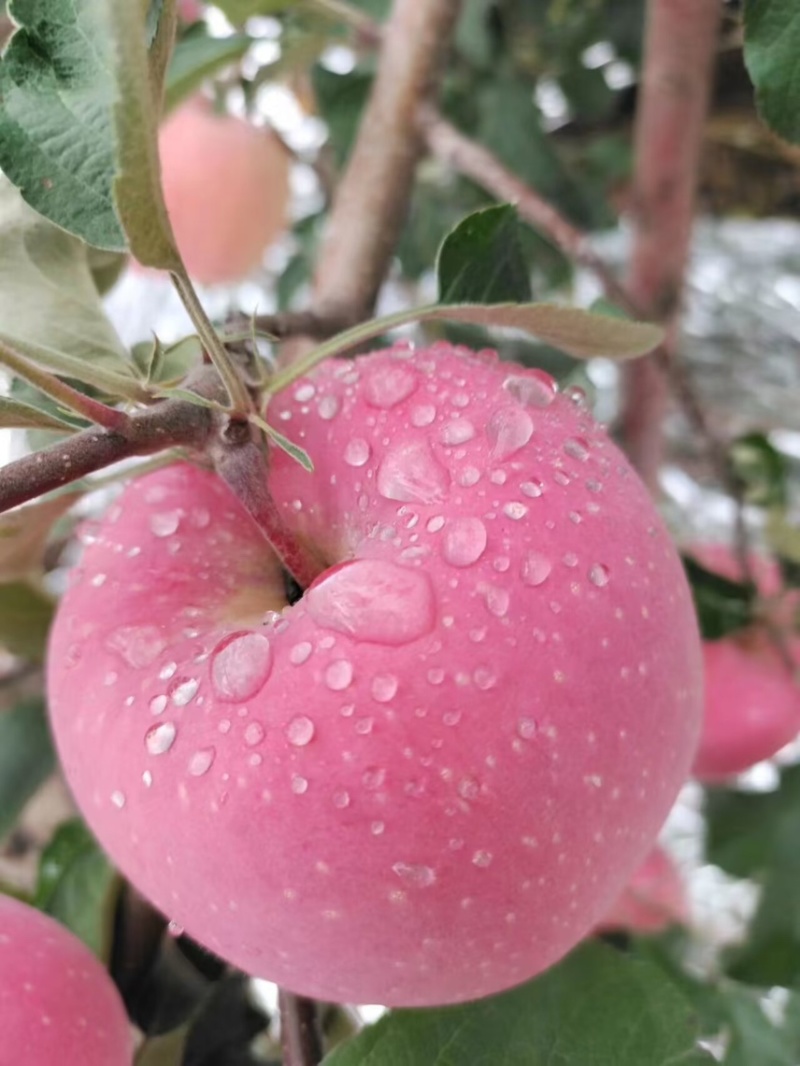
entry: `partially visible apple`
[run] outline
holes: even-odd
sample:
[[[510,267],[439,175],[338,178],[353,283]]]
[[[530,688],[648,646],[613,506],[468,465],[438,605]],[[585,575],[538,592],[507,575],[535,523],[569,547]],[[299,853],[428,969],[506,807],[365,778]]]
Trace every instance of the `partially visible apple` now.
[[[289,158],[271,130],[256,127],[239,117],[216,114],[210,103],[201,97],[193,97],[168,116],[160,131],[159,144],[164,195],[177,244],[190,275],[202,284],[228,283],[242,279],[260,264],[266,250],[286,230],[289,193]]]
[[[178,13],[179,17],[183,22],[190,23],[197,21],[202,17],[203,11],[203,7],[199,0],[178,0]]]
[[[705,715],[700,744],[693,767],[693,775],[702,781],[718,781],[744,771],[758,762],[773,756],[800,733],[800,687],[763,627],[755,625],[719,640],[704,642],[703,651],[705,670]],[[722,545],[692,546],[691,552],[704,566],[732,580],[740,579],[740,569],[732,550]],[[763,596],[775,596],[781,589],[780,571],[775,563],[755,553],[750,561],[760,592]],[[787,632],[786,649],[800,667],[798,639]]]
[[[674,924],[687,924],[689,917],[688,903],[682,878],[672,859],[660,846],[656,846],[637,870],[610,910],[595,928],[596,933],[623,930],[638,933],[654,933],[662,931]]]
[[[0,1062],[4,1066],[127,1066],[133,1062],[133,1047],[130,1027],[121,999],[106,971],[85,945],[54,920],[31,907],[7,896],[0,895]]]
[[[250,973],[324,1000],[423,1006],[481,997],[526,979],[558,960],[601,918],[648,850],[688,771],[698,736],[702,703],[700,648],[693,605],[678,556],[642,483],[587,410],[543,373],[499,363],[496,356],[441,344],[417,351],[401,346],[351,361],[330,361],[273,399],[266,417],[308,451],[316,466],[311,476],[282,452],[273,453],[269,485],[286,521],[330,566],[296,603],[288,607],[280,565],[238,502],[214,474],[179,464],[135,480],[90,535],[53,627],[49,656],[50,708],[63,766],[86,818],[128,878],[191,936]]]

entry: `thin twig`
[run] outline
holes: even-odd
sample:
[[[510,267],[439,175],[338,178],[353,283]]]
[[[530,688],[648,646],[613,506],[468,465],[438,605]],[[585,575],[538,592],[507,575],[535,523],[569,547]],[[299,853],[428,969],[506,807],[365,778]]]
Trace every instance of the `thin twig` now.
[[[314,1001],[281,989],[279,993],[279,1005],[284,1066],[316,1066],[321,1061],[323,1054],[318,1026],[317,1008]]]

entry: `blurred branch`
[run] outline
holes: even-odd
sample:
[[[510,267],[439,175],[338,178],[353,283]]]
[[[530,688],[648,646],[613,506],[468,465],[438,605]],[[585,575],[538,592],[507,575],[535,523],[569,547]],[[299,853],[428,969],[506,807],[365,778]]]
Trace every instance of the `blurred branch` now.
[[[625,370],[622,422],[623,436],[629,456],[648,486],[655,488],[663,456],[663,423],[668,401],[668,384],[660,371],[674,362],[685,273],[690,246],[704,125],[708,110],[722,11],[722,0],[648,0],[642,77],[634,131],[633,226],[634,234],[626,287],[633,303],[644,317],[663,323],[668,335],[658,360],[669,365],[660,368],[656,359],[641,359]]]
[[[279,993],[279,1004],[284,1066],[316,1066],[322,1060],[323,1052],[318,1027],[317,1008],[314,1001],[281,989]]]
[[[351,324],[369,316],[389,267],[407,212],[416,166],[424,148],[416,117],[418,105],[433,93],[446,46],[460,10],[460,0],[396,0],[381,38],[377,74],[346,169],[339,183],[317,261],[312,305],[321,317],[344,315]]]

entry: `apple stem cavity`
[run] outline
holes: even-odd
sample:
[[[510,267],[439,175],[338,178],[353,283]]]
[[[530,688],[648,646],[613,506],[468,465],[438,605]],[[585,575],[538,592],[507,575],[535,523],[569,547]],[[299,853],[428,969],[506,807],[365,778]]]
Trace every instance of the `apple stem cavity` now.
[[[319,1031],[317,1006],[314,1000],[299,996],[281,988],[279,994],[279,1004],[282,1048],[284,1066],[316,1066],[321,1062],[323,1055]]]

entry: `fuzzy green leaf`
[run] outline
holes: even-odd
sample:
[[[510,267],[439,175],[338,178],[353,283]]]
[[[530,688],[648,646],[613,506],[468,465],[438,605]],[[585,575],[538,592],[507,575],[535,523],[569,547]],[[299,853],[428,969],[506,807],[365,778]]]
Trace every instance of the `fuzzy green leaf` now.
[[[792,143],[800,143],[800,74],[797,58],[800,53],[800,8],[795,0],[746,0],[744,14],[745,41],[744,52],[745,63],[756,90],[756,102],[762,118],[777,133]]]
[[[7,397],[0,396],[0,428],[7,429],[30,429],[51,430],[60,432],[71,431],[75,428],[68,422],[60,419],[38,408]]]

